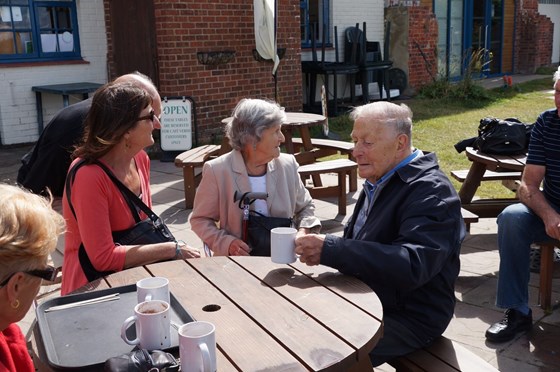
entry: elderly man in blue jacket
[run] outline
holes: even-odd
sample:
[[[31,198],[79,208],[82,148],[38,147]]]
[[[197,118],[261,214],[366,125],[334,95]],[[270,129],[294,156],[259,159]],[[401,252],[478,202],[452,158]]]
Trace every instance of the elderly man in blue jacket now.
[[[381,101],[358,107],[351,114],[354,124],[351,135],[355,146],[353,154],[358,164],[359,176],[366,179],[352,216],[341,237],[330,235],[307,235],[296,240],[296,249],[301,261],[309,265],[323,264],[337,269],[342,273],[355,276],[365,282],[377,293],[384,307],[384,336],[370,354],[373,366],[377,366],[394,358],[427,346],[445,331],[453,315],[455,303],[454,286],[460,268],[459,253],[465,230],[461,214],[460,201],[450,181],[439,168],[436,155],[413,148],[411,143],[412,113],[407,106]]]

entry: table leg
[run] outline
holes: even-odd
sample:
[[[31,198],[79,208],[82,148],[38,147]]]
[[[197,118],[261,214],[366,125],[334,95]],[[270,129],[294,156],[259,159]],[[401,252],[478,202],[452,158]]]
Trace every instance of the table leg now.
[[[475,161],[473,161],[470,168],[468,173],[460,189],[459,194],[460,199],[462,204],[469,204],[472,200],[475,194],[477,189],[480,185],[483,177],[486,170],[486,165]]]
[[[36,92],[36,107],[37,111],[38,131],[39,135],[42,133],[43,129],[43,122],[42,103],[42,93],[40,92]]]
[[[66,94],[64,94],[62,95],[63,99],[63,107],[67,107],[69,104],[69,96]]]
[[[292,139],[293,137],[291,129],[283,129],[282,131],[285,138],[285,140],[284,145],[288,154],[293,154],[296,152],[295,151]]]
[[[315,148],[314,147],[311,141],[311,137],[310,132],[308,127],[304,126],[300,128],[300,134],[302,141],[303,150],[308,152],[313,150]],[[322,186],[322,182],[320,176],[321,175],[315,174],[317,175],[312,175],[312,178],[314,187],[318,187]]]

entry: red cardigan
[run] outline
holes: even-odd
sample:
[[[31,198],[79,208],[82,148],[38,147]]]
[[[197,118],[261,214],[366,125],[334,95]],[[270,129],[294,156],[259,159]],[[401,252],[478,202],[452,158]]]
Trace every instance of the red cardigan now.
[[[15,323],[8,326],[4,331],[0,332],[0,372],[36,372],[30,355],[28,351],[26,341],[19,327]]]

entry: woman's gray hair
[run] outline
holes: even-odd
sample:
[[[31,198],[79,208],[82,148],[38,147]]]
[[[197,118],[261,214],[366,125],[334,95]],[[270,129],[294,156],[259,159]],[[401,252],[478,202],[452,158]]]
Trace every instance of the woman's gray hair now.
[[[404,134],[408,136],[410,142],[412,142],[412,112],[408,106],[404,104],[397,105],[393,103],[385,101],[379,101],[354,108],[349,117],[354,121],[361,118],[366,118],[369,120],[373,120],[382,122],[387,125],[393,126],[397,134]]]
[[[236,150],[241,150],[248,144],[253,145],[260,141],[263,131],[275,125],[281,124],[286,121],[286,115],[283,108],[275,102],[259,99],[248,99],[246,98],[239,101],[232,113],[232,120],[225,126],[225,134],[229,141],[232,148]]]

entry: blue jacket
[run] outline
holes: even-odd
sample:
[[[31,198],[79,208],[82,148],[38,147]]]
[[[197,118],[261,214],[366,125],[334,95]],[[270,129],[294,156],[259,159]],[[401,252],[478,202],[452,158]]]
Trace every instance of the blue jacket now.
[[[366,194],[362,192],[342,237],[326,235],[320,263],[337,269],[344,274],[356,276],[370,286],[380,298],[386,316],[392,314],[403,320],[411,328],[429,337],[436,337],[444,332],[453,315],[455,303],[454,286],[460,268],[459,253],[465,231],[459,198],[451,183],[439,168],[436,155],[431,153],[419,157],[396,171],[379,194],[357,239],[352,239],[353,226]]]

